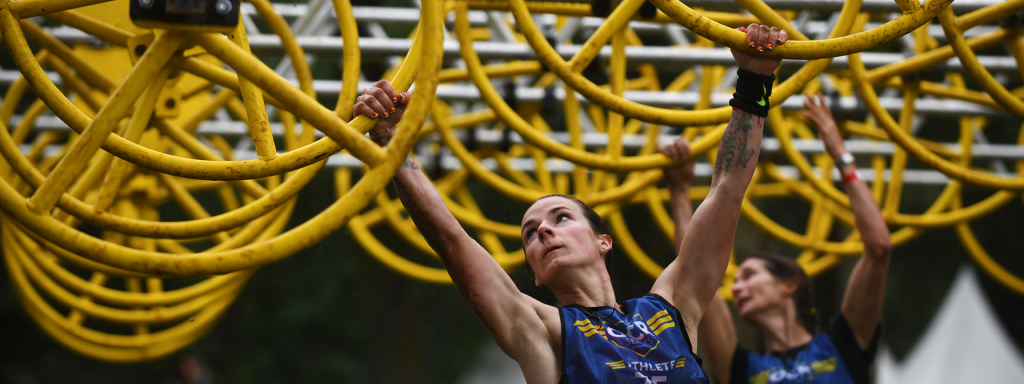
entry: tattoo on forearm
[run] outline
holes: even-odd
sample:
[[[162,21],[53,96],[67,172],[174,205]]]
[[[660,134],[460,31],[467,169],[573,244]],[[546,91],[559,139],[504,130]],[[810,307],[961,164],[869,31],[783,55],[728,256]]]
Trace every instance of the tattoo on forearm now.
[[[401,168],[409,168],[415,170],[419,170],[420,168],[418,164],[410,157],[412,156],[407,156],[406,160],[405,161],[401,166]]]
[[[715,175],[719,175],[721,172],[729,170],[730,166],[737,165],[745,168],[754,156],[755,152],[755,148],[748,148],[748,138],[749,132],[753,129],[753,125],[751,121],[752,117],[749,113],[738,113],[731,120],[724,133],[719,147],[714,169]]]

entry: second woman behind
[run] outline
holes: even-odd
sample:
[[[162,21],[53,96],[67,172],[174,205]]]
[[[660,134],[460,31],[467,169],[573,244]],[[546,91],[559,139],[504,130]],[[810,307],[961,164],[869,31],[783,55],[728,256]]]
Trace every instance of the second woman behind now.
[[[770,253],[758,252],[752,254],[740,265],[732,290],[736,307],[742,320],[760,329],[764,338],[765,353],[753,352],[739,345],[729,308],[720,295],[716,295],[700,324],[699,333],[713,374],[720,384],[830,383],[845,384],[869,383],[868,370],[876,349],[886,276],[890,260],[891,242],[887,226],[867,184],[861,180],[823,97],[805,99],[805,116],[818,127],[819,135],[840,170],[856,223],[864,244],[864,252],[850,276],[840,312],[826,324],[822,333],[818,333],[818,315],[812,305],[813,293],[810,280],[801,267],[791,259]]]

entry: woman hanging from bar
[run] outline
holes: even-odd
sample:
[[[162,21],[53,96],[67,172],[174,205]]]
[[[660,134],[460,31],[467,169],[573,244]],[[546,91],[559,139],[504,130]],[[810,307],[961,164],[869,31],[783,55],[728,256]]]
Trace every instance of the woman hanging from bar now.
[[[713,374],[720,383],[821,383],[860,384],[869,382],[869,367],[876,351],[885,282],[890,259],[891,244],[889,231],[868,185],[860,179],[851,154],[847,151],[824,97],[806,97],[804,115],[816,126],[829,154],[836,160],[864,246],[864,252],[851,273],[840,312],[819,332],[819,316],[813,305],[813,292],[810,280],[801,267],[792,259],[770,253],[754,252],[739,267],[732,290],[735,304],[741,319],[763,331],[765,353],[753,352],[739,345],[731,314],[721,295],[716,295],[699,326],[699,333]]]
[[[537,285],[551,288],[561,307],[550,306],[522,293],[483,247],[471,238],[448,210],[440,194],[410,157],[393,177],[398,194],[417,227],[441,259],[467,305],[504,352],[518,362],[528,383],[583,383],[606,382],[652,383],[707,383],[707,379],[694,352],[698,325],[724,274],[733,241],[742,199],[756,166],[775,70],[781,61],[755,55],[787,42],[787,32],[753,23],[740,31],[747,33],[748,49],[732,52],[739,68],[730,121],[720,144],[709,194],[693,215],[691,231],[681,241],[680,252],[653,285],[649,294],[637,299],[617,302],[607,267],[614,245],[607,225],[595,211],[577,199],[556,194],[538,199],[525,213],[522,223],[522,238],[528,267]],[[410,95],[396,93],[386,81],[380,81],[358,98],[352,112],[382,120],[369,134],[379,145],[387,145]],[[679,141],[662,151],[679,161],[688,156],[688,143]]]

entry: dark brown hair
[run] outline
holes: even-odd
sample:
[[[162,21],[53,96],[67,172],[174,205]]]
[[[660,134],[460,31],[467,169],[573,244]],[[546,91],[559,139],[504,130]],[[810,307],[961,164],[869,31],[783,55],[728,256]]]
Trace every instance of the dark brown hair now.
[[[544,196],[536,200],[534,204],[543,199],[554,197],[561,197],[573,201],[579,206],[595,235],[611,235],[610,229],[608,225],[598,213],[578,199],[572,196],[557,194],[553,194]],[[604,258],[607,271],[611,276],[612,248],[605,253]],[[532,275],[534,274],[533,269],[527,259],[526,266],[527,271]]]
[[[819,316],[813,305],[813,287],[808,276],[799,264],[789,258],[769,252],[756,251],[747,257],[763,260],[766,269],[775,279],[797,283],[797,287],[791,297],[794,303],[797,315],[807,330],[813,334],[818,334]]]

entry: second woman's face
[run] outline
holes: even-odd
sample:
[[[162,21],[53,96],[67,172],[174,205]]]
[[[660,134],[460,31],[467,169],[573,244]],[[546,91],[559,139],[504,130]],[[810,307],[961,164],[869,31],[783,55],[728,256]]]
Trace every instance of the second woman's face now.
[[[767,309],[773,308],[785,302],[790,296],[787,292],[788,284],[775,278],[766,268],[763,259],[749,258],[740,265],[735,277],[735,282],[732,288],[735,304],[742,319],[749,321],[757,314]]]
[[[571,268],[589,264],[601,260],[601,250],[602,240],[594,233],[578,204],[571,200],[560,197],[548,197],[535,202],[524,215],[521,233],[527,260],[532,267],[535,275],[542,282],[546,282],[561,271]]]

